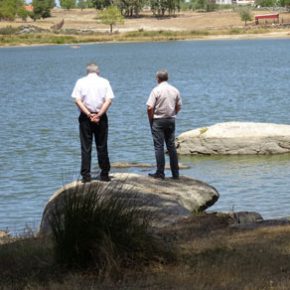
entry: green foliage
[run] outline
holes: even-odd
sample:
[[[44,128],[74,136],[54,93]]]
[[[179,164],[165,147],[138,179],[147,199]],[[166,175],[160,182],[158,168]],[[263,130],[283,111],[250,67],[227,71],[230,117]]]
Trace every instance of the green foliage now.
[[[18,29],[13,27],[10,25],[5,27],[0,28],[0,35],[12,35],[16,33],[17,31],[18,33]]]
[[[239,10],[239,14],[242,21],[244,21],[246,27],[247,22],[252,20],[253,18],[252,13],[250,9],[245,7],[246,8],[242,8]]]
[[[289,9],[290,4],[290,0],[278,0],[278,1],[277,5],[283,7],[288,7]]]
[[[24,0],[0,0],[0,20],[7,20],[12,21],[18,16],[22,18],[24,20],[27,18],[28,14],[24,8],[25,2],[24,4]]]
[[[115,6],[112,5],[100,12],[99,17],[100,20],[102,24],[109,25],[110,27],[110,32],[111,34],[113,30],[113,26],[117,24],[123,24],[124,22],[124,18],[121,13],[119,9]]]
[[[78,1],[77,2],[77,7],[81,9],[90,8],[94,8],[95,6],[93,1],[91,0],[80,0]]]
[[[214,11],[218,9],[218,5],[217,5],[211,1],[207,0],[194,0],[192,1],[193,5],[193,8],[196,10],[201,10],[207,12],[209,12]]]
[[[263,7],[272,7],[276,6],[276,2],[278,1],[274,0],[256,0],[256,5]]]
[[[70,9],[74,8],[76,5],[76,0],[60,0],[60,4],[61,8],[69,10]]]
[[[154,15],[160,17],[161,15],[161,17],[165,16],[165,15],[167,11],[168,15],[173,15],[176,11],[177,9],[179,12],[180,8],[180,0],[150,0],[150,3],[151,9]]]
[[[141,11],[144,6],[146,2],[146,0],[115,0],[115,4],[120,10],[123,16],[129,17],[138,16],[139,16],[139,12]]]
[[[32,0],[33,10],[31,17],[35,20],[42,18],[47,18],[51,16],[51,10],[54,6],[54,0]]]
[[[95,8],[98,9],[103,9],[108,7],[112,5],[112,3],[115,3],[115,1],[107,0],[92,0],[92,2]]]
[[[150,213],[138,210],[134,205],[125,199],[110,197],[101,199],[99,193],[103,190],[99,187],[86,193],[76,190],[68,192],[63,204],[61,208],[55,207],[50,223],[52,228],[56,259],[61,264],[71,268],[85,268],[92,267],[100,272],[109,271],[114,272],[123,267],[140,265],[155,258],[157,250],[157,242],[149,232],[148,227],[151,217]]]

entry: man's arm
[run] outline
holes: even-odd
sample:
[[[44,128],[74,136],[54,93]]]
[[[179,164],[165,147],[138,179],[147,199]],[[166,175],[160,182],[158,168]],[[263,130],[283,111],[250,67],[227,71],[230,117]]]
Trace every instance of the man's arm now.
[[[177,103],[175,107],[176,116],[178,113],[181,109],[181,105]]]
[[[147,113],[150,125],[152,126],[153,118],[154,114],[154,110],[153,107],[149,106],[148,104],[147,106]]]
[[[100,110],[97,115],[99,118],[108,111],[108,110],[112,103],[112,99],[107,99],[103,104]]]
[[[90,118],[92,114],[91,113],[86,107],[81,100],[82,99],[75,99],[75,102],[77,106],[78,106],[80,110]]]

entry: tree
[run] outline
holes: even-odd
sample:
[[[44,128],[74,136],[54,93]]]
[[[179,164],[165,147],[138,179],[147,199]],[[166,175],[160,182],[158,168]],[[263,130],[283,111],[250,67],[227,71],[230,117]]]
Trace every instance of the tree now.
[[[0,20],[8,20],[12,21],[18,16],[24,20],[27,18],[28,14],[28,13],[24,8],[25,5],[24,0],[0,0]]]
[[[139,16],[139,12],[141,11],[144,6],[145,2],[145,0],[115,0],[115,3],[116,5],[120,10],[123,16],[129,17],[138,16]]]
[[[276,0],[257,0],[256,3],[257,6],[266,7],[272,7],[276,6]]]
[[[154,15],[159,16],[165,16],[165,14],[167,11],[169,15],[171,15],[175,13],[175,11],[180,9],[180,0],[150,0],[151,9]]]
[[[251,21],[253,17],[250,9],[246,8],[241,8],[239,12],[241,20],[244,21],[246,27],[247,24],[247,21]]]
[[[94,8],[95,6],[95,5],[92,0],[78,0],[77,3],[77,7],[81,9],[82,10],[86,8]]]
[[[76,5],[76,0],[60,0],[60,4],[61,8],[69,10],[70,9],[75,7]]]
[[[93,7],[95,7],[97,9],[103,9],[108,7],[112,5],[113,1],[114,0],[92,0],[92,1],[94,5]]]
[[[42,18],[46,18],[51,16],[51,10],[54,6],[54,0],[32,0],[33,10],[32,16],[31,16],[34,20]]]
[[[115,6],[112,5],[100,12],[100,13],[99,17],[102,24],[105,24],[110,26],[110,32],[111,34],[113,30],[113,26],[117,24],[123,24],[124,22],[124,18],[121,13],[119,9]]]

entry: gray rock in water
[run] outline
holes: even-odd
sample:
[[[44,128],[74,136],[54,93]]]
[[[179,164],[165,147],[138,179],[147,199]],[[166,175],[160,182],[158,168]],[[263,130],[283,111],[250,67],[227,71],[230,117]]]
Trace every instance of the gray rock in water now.
[[[40,229],[39,233],[45,235],[51,233],[50,222],[53,211],[56,205],[61,208],[67,195],[75,191],[81,192],[81,194],[86,194],[96,188],[101,197],[107,197],[113,196],[130,201],[139,208],[146,211],[150,211],[153,215],[152,227],[156,229],[172,224],[183,218],[189,217],[195,212],[204,210],[215,203],[219,199],[219,194],[215,188],[203,182],[186,177],[182,177],[178,180],[168,179],[163,180],[155,179],[149,177],[136,174],[120,173],[111,174],[113,180],[107,183],[96,180],[83,184],[79,180],[66,185],[56,192],[53,195],[48,202],[43,213]]]
[[[177,145],[177,150],[179,154],[189,154],[196,155],[200,154],[205,155],[212,155],[219,154],[223,155],[242,154],[277,154],[290,152],[290,125],[284,125],[264,123],[238,122],[229,122],[225,123],[220,123],[209,127],[201,128],[185,132],[178,136],[176,141]]]

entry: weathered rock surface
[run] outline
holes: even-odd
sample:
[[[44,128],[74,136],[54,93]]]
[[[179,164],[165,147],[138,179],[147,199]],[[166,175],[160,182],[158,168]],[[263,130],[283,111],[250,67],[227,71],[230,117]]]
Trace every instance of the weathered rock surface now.
[[[118,169],[127,168],[155,168],[156,166],[156,164],[144,163],[126,162],[114,162],[116,163],[112,163],[111,166],[113,168],[120,168]],[[190,166],[186,164],[179,163],[179,169],[186,169],[190,168]],[[170,169],[170,165],[168,164],[166,164],[165,167],[165,169]]]
[[[66,185],[52,195],[46,206],[42,218],[40,229],[40,234],[50,234],[50,225],[49,221],[56,204],[61,208],[66,196],[77,190],[80,194],[85,194],[96,189],[102,198],[113,196],[131,201],[138,207],[142,209],[153,213],[153,220],[152,224],[153,228],[160,228],[174,223],[181,219],[192,216],[192,212],[204,210],[215,203],[219,197],[219,194],[215,188],[203,182],[186,177],[182,177],[178,180],[168,179],[162,180],[149,178],[149,177],[136,174],[120,173],[112,174],[112,181],[107,183],[96,180],[83,184],[79,180]]]
[[[244,154],[273,154],[286,153],[290,152],[290,125],[286,125],[265,123],[241,122],[226,122],[203,128],[200,128],[185,132],[177,137],[177,150],[179,154],[189,154],[196,155],[200,154],[207,155],[221,154],[221,155]]]

